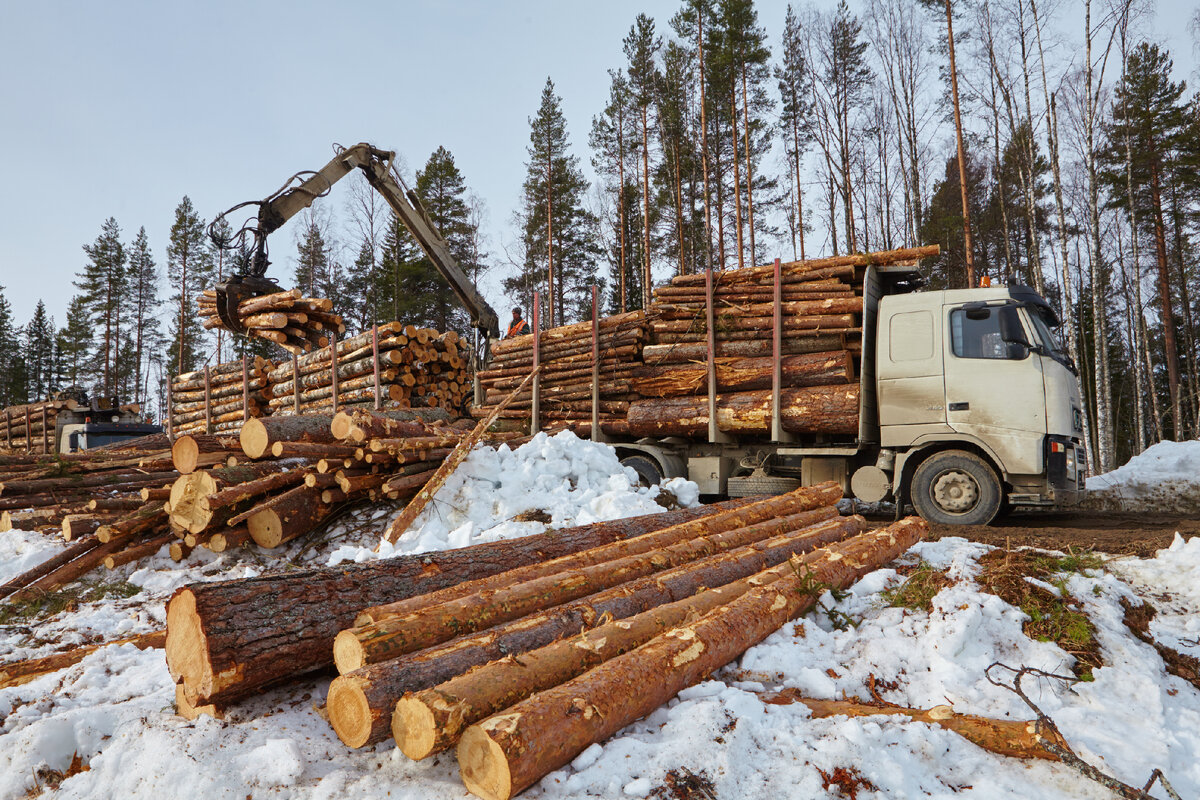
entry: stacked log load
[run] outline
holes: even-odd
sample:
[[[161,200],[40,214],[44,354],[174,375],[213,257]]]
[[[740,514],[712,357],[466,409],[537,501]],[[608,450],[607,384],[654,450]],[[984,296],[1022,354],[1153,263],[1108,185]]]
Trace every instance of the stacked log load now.
[[[444,332],[392,322],[378,327],[379,383],[382,403],[385,408],[440,408],[457,413],[462,412],[470,387],[467,372],[467,356],[460,348],[460,337],[453,331]],[[296,414],[323,413],[332,411],[334,390],[333,346],[324,347],[276,365],[268,374],[272,396],[267,405],[271,414]],[[368,331],[337,342],[337,406],[373,403],[375,395],[374,332]]]
[[[593,365],[593,331],[591,321],[548,329],[540,334],[538,356],[542,429],[550,431],[571,423],[591,420]],[[630,382],[649,334],[647,315],[640,310],[599,319],[596,345],[598,349],[600,417],[603,426],[614,433],[620,430],[631,400],[638,399]],[[478,374],[484,392],[483,405],[472,408],[472,415],[483,418],[528,376],[533,365],[535,337],[531,333],[493,344],[490,367]],[[526,387],[499,416],[509,419],[529,419],[532,412],[533,390]]]
[[[218,364],[209,368],[207,379],[203,370],[181,374],[172,378],[170,412],[173,435],[199,433],[237,432],[246,417],[255,417],[268,413],[268,400],[271,390],[267,375],[275,366],[270,360],[257,356],[246,360],[244,376],[242,360]]]
[[[79,407],[73,399],[53,400],[4,408],[0,415],[0,451],[22,451],[49,452],[54,449],[53,435],[58,412],[63,409],[72,410]]]
[[[329,333],[340,335],[346,331],[342,318],[331,312],[332,301],[325,298],[307,298],[297,289],[246,299],[239,304],[237,314],[245,330],[244,335],[273,342],[293,353],[307,352],[317,347],[325,347],[330,343]],[[218,315],[216,290],[206,290],[196,298],[203,326],[207,329],[226,328]]]
[[[334,664],[341,674],[330,685],[327,707],[330,723],[344,743],[359,748],[394,737],[404,754],[420,760],[456,745],[466,788],[483,797],[508,798],[725,664],[807,609],[828,587],[841,588],[901,554],[924,534],[924,523],[913,518],[870,533],[862,517],[838,517],[839,487],[831,482],[774,498],[738,501],[356,566],[272,577],[188,585],[168,602],[167,658],[182,713],[213,712],[273,685]]]
[[[786,433],[816,436],[851,436],[858,432],[864,275],[868,266],[910,265],[939,251],[937,246],[784,263],[780,265],[780,423]],[[600,319],[600,419],[602,431],[625,435],[705,437],[709,432],[708,377],[709,325],[705,274],[681,275],[657,290],[650,310]],[[774,264],[713,274],[713,332],[717,429],[739,436],[765,436],[771,432],[774,338],[775,268]],[[540,341],[540,428],[550,431],[565,424],[583,433],[591,419],[591,321],[543,331]],[[492,365],[479,376],[488,389],[482,406],[471,410],[476,417],[484,417],[533,367],[533,336],[525,336],[495,345]],[[528,390],[501,417],[521,419],[531,418],[532,390]]]

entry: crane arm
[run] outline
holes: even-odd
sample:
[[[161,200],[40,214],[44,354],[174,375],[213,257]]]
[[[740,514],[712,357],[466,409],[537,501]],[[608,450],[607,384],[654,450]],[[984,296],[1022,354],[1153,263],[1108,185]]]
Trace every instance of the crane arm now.
[[[291,218],[328,192],[332,185],[356,168],[361,169],[370,185],[380,193],[451,288],[471,317],[471,324],[486,336],[495,339],[499,338],[499,318],[451,254],[448,245],[430,219],[415,192],[403,189],[390,168],[396,153],[378,149],[366,143],[360,143],[341,151],[319,171],[313,173],[298,185],[286,188],[260,204],[256,231],[256,278],[265,272],[265,237],[284,225]]]

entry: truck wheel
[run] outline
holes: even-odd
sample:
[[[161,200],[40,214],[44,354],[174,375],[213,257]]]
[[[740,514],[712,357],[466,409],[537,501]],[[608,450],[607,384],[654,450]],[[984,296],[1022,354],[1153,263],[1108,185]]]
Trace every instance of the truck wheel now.
[[[929,522],[952,525],[987,525],[995,518],[1000,508],[1003,494],[998,476],[986,461],[971,453],[953,450],[936,453],[920,464],[913,477],[911,489],[911,500],[918,514]]]
[[[622,465],[633,469],[637,472],[640,486],[649,487],[658,485],[664,477],[661,469],[655,460],[643,455],[630,455],[619,460]]]

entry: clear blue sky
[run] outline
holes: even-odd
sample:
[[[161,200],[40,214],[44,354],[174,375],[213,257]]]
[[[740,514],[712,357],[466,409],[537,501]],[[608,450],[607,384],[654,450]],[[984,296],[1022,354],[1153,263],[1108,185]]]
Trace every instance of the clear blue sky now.
[[[402,153],[411,169],[421,166],[438,144],[450,148],[469,185],[487,203],[492,253],[510,238],[509,220],[518,200],[529,127],[546,75],[552,76],[563,99],[572,141],[586,168],[590,118],[602,108],[608,89],[607,69],[622,65],[621,39],[640,10],[654,16],[663,32],[680,2],[656,0],[588,2],[250,2],[0,2],[0,147],[5,155],[0,194],[0,279],[20,325],[28,320],[39,297],[61,326],[73,277],[86,260],[80,247],[94,240],[107,216],[116,216],[127,241],[144,225],[161,270],[165,267],[165,247],[174,207],[188,193],[205,220],[241,200],[261,198],[299,169],[320,167],[331,155],[330,143],[366,140]],[[1193,76],[1195,54],[1186,22],[1195,6],[1183,0],[1160,2],[1153,28],[1169,45],[1183,74]],[[273,276],[288,284],[293,235],[286,229],[275,236]],[[759,16],[777,46],[786,0],[758,0]],[[344,191],[329,204],[344,219]]]

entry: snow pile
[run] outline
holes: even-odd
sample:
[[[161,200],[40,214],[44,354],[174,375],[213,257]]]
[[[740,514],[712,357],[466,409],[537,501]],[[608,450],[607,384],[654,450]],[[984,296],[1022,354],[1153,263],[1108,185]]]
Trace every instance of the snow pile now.
[[[1111,510],[1140,512],[1193,513],[1200,512],[1200,440],[1190,440],[1185,442],[1163,441],[1153,445],[1116,470],[1087,479],[1088,498],[1086,502],[1089,507]]]
[[[332,553],[329,564],[456,548],[478,543],[525,536],[551,528],[559,528],[660,512],[665,508],[657,501],[664,492],[670,492],[676,504],[687,507],[698,505],[699,495],[697,484],[676,478],[654,487],[639,487],[636,471],[621,465],[613,448],[583,439],[568,431],[552,436],[540,433],[514,451],[504,444],[497,448],[478,448],[470,453],[394,547],[384,542],[376,553],[375,547],[343,547]]]
[[[7,581],[46,560],[62,549],[46,537],[37,533],[13,529],[0,536],[0,583]]]

